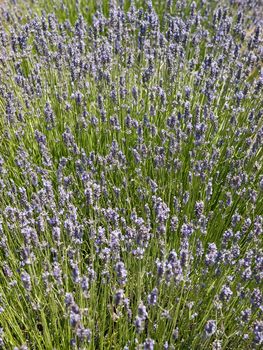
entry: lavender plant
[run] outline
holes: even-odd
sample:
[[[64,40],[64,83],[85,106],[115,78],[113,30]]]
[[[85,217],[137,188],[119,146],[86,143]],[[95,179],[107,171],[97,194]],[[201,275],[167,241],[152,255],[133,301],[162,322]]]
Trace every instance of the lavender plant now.
[[[263,345],[263,239],[263,179],[262,26],[262,2],[255,0],[207,1],[75,0],[12,0],[0,5],[0,342],[0,348],[16,350],[35,349],[211,349],[215,350],[260,349]]]

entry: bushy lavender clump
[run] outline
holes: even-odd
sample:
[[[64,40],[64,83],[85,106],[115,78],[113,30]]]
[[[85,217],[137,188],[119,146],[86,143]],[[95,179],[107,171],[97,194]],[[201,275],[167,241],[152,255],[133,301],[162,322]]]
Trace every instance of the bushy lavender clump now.
[[[263,310],[262,282],[263,272],[263,183],[262,34],[262,4],[257,1],[116,1],[94,0],[72,1],[38,0],[32,1],[16,0],[0,4],[0,272],[0,348],[7,349],[242,349],[261,349],[263,342],[262,314]]]

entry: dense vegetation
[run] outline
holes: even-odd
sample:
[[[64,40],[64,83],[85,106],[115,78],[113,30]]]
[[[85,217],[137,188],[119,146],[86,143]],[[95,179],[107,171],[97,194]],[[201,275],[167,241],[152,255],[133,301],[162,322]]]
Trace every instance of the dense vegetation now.
[[[172,1],[19,0],[2,3],[0,18],[0,328],[0,347],[13,350],[38,349],[189,349],[238,350],[259,349],[263,344],[263,239],[263,172],[262,33],[263,7],[260,1]]]

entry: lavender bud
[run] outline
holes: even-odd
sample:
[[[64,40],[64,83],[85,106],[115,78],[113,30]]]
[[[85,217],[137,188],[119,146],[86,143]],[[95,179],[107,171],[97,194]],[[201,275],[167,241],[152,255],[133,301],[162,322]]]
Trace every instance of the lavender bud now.
[[[214,320],[211,320],[207,321],[207,322],[205,326],[205,332],[207,337],[210,337],[211,336],[216,332],[217,328],[216,321]]]

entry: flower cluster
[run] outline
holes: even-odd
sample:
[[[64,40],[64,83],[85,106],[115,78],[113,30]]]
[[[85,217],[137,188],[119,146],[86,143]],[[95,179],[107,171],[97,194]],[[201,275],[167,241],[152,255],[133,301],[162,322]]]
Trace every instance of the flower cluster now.
[[[262,59],[262,4],[257,1],[126,1],[16,0],[1,5],[0,26],[0,348],[7,349],[218,349],[258,349],[263,345],[263,247],[262,243],[263,225],[263,120],[262,97],[263,76]]]

